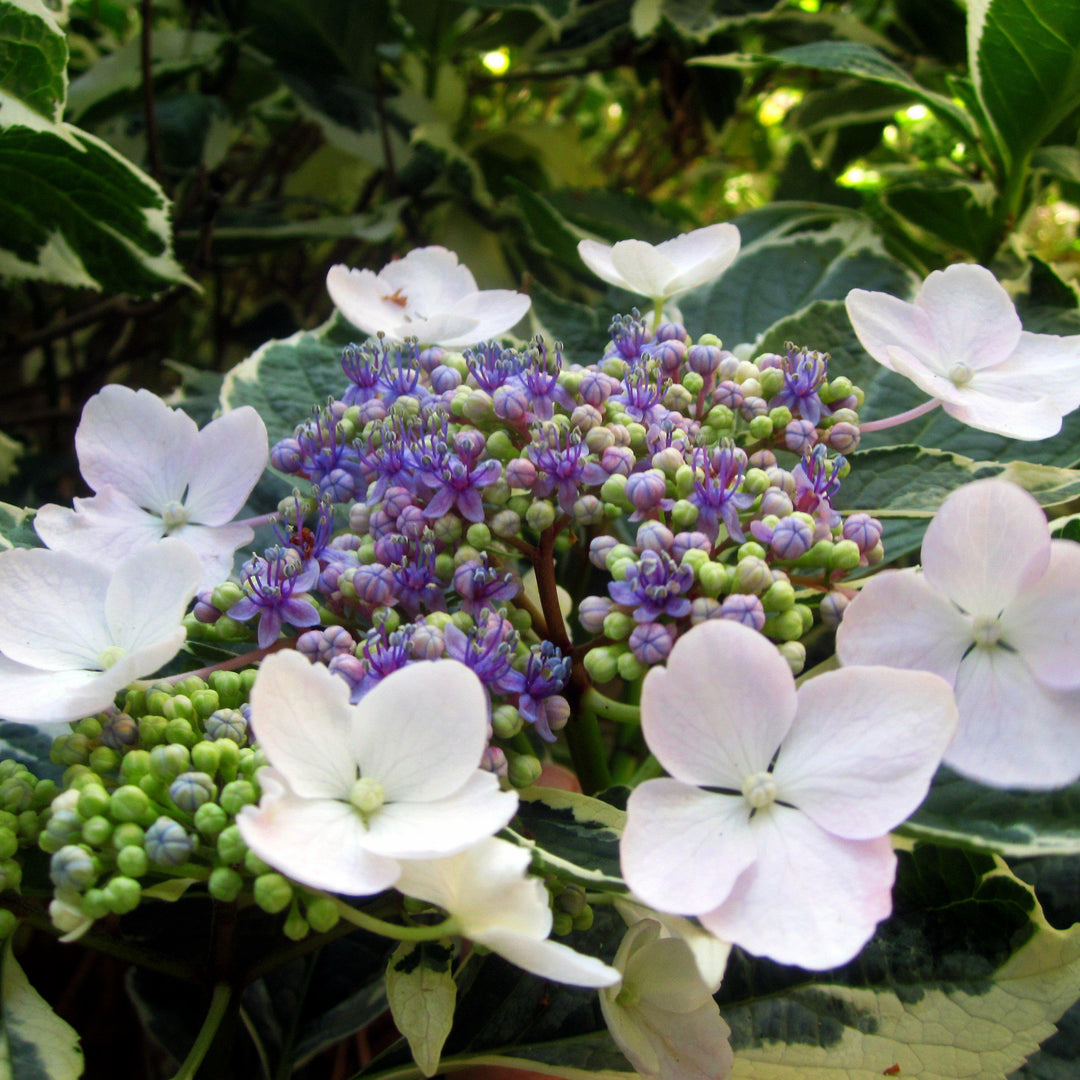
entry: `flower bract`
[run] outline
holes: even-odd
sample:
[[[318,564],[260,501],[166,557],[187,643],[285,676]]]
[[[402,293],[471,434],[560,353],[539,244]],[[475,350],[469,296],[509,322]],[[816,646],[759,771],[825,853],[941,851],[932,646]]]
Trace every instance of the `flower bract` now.
[[[178,652],[187,636],[181,620],[200,582],[203,569],[195,552],[178,540],[162,540],[131,553],[111,570],[65,551],[14,549],[0,554],[0,593],[4,598],[4,618],[0,625],[0,712],[6,719],[21,722],[71,721],[111,707],[116,692],[137,678],[154,673]]]
[[[635,239],[620,241],[611,246],[587,238],[578,243],[578,252],[586,266],[604,281],[633,293],[663,302],[718,277],[734,261],[739,251],[740,237],[736,226],[724,223],[711,225],[654,245]]]
[[[819,970],[852,959],[890,909],[895,859],[888,833],[920,804],[956,726],[956,710],[949,687],[939,676],[874,667],[831,672],[808,681],[797,691],[787,662],[765,638],[738,623],[715,619],[695,627],[676,642],[665,667],[650,670],[642,691],[642,727],[649,748],[672,777],[642,783],[630,796],[621,854],[624,877],[636,897],[660,911],[694,916],[717,937],[782,962]]]
[[[994,479],[968,484],[948,496],[927,529],[922,548],[922,569],[887,571],[872,578],[845,611],[837,639],[838,654],[843,664],[880,663],[935,672],[954,685],[960,718],[959,730],[944,759],[946,764],[984,783],[1006,787],[1050,788],[1070,783],[1080,774],[1080,544],[1051,538],[1046,520],[1035,498],[1008,481]]]
[[[378,274],[366,269],[351,269],[341,264],[333,266],[327,274],[327,289],[336,307],[351,324],[371,335],[382,334],[391,341],[404,341],[407,337],[417,339],[421,345],[437,345],[455,349],[478,343],[505,333],[525,315],[531,303],[526,295],[510,290],[479,290],[474,277],[453,252],[438,246],[413,249],[408,255],[385,266]]]
[[[1080,335],[1066,337],[1026,332],[1006,291],[990,271],[978,265],[958,264],[930,274],[910,304],[886,293],[856,289],[848,293],[845,306],[856,333],[865,350],[883,366],[907,378],[932,397],[942,401],[946,413],[965,424],[1013,438],[1031,440],[1048,438],[1060,430],[1062,417],[1080,405]]]
[[[350,705],[348,684],[294,652],[282,652],[265,658],[251,692],[251,726],[271,765],[258,774],[264,795],[258,807],[245,808],[237,820],[246,843],[270,865],[303,884],[351,895],[369,895],[396,884],[404,861],[453,854],[497,831],[509,821],[517,807],[516,794],[500,791],[496,776],[478,769],[487,741],[487,696],[480,681],[465,665],[449,660],[419,662],[388,674],[356,705]]]
[[[582,954],[562,944],[548,940],[553,921],[547,892],[541,880],[527,875],[531,857],[527,850],[504,840],[489,838],[450,858],[406,862],[396,887],[407,895],[439,905],[456,919],[462,935],[488,948],[527,971],[555,981],[590,987],[610,986],[619,980],[618,972],[597,959]]]
[[[268,454],[266,426],[253,408],[244,406],[226,413],[200,430],[191,418],[146,390],[135,391],[116,384],[107,386],[87,401],[76,435],[76,449],[83,478],[97,494],[74,500],[74,510],[51,504],[39,509],[34,526],[47,547],[87,556],[110,566],[141,546],[168,536],[184,541],[198,553],[204,564],[203,585],[212,586],[228,576],[235,550],[254,536],[251,527],[231,521],[242,508],[266,465]]]

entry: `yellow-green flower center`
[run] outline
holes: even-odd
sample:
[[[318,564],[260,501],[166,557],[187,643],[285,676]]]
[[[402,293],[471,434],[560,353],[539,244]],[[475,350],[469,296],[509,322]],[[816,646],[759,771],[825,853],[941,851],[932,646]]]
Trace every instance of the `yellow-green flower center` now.
[[[742,794],[753,809],[758,810],[764,809],[773,804],[777,796],[777,786],[772,775],[766,772],[759,772],[747,777],[742,786]]]

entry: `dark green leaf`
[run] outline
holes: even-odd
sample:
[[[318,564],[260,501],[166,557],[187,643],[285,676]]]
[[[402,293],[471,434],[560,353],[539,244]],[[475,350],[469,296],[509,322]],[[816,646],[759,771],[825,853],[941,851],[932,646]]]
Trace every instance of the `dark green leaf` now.
[[[980,255],[995,238],[997,228],[993,215],[996,192],[992,184],[972,182],[949,177],[931,177],[922,178],[918,183],[888,185],[884,195],[886,205],[908,221],[954,247],[974,255]]]
[[[31,109],[51,123],[59,121],[63,109],[66,90],[68,50],[64,34],[49,11],[40,3],[34,3],[30,0],[0,0],[0,127],[23,122],[18,116],[21,106]]]
[[[595,362],[602,354],[605,346],[610,339],[608,331],[612,317],[605,309],[565,300],[539,283],[535,281],[530,290],[532,313],[550,339],[561,341],[564,347],[564,356],[568,361],[586,364]]]
[[[1053,176],[1071,183],[1080,183],[1080,150],[1069,146],[1045,146],[1037,149],[1032,157],[1032,168],[1045,170]]]

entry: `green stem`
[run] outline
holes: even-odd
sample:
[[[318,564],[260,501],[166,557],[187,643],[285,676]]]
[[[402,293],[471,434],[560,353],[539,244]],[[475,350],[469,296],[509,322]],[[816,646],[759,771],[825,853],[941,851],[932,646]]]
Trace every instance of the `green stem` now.
[[[582,695],[581,701],[583,706],[599,716],[622,723],[635,724],[640,724],[640,709],[637,705],[616,701],[603,694],[595,688],[590,686]]]
[[[211,1045],[228,1008],[232,995],[232,988],[227,983],[218,983],[214,988],[211,1004],[205,1020],[188,1055],[172,1080],[191,1080],[196,1074]]]
[[[630,782],[630,786],[634,787],[648,779],[654,779],[663,776],[665,771],[658,761],[654,756],[650,755],[640,766]]]
[[[607,762],[607,756],[596,714],[582,704],[579,697],[577,705],[573,710],[572,718],[564,730],[575,771],[584,794],[591,795],[612,785]]]
[[[339,898],[325,893],[320,893],[336,903],[340,915],[348,921],[361,928],[395,940],[411,942],[419,942],[437,940],[460,932],[458,921],[452,916],[433,926],[425,926],[409,927],[384,921],[354,908]]]

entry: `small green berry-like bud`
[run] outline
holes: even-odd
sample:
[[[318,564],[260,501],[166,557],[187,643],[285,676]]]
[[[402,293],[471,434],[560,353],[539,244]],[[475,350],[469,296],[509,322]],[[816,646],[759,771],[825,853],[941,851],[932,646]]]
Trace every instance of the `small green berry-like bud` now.
[[[556,513],[554,506],[549,502],[544,500],[539,500],[531,504],[525,516],[525,520],[528,527],[537,532],[541,532],[551,526],[555,519]]]
[[[524,721],[518,709],[514,705],[504,704],[492,709],[492,727],[495,735],[500,738],[507,739],[513,738],[522,729]]]
[[[801,637],[803,632],[803,625],[801,617],[796,609],[792,608],[777,615],[766,623],[764,632],[770,637],[782,641],[793,641]]]
[[[18,838],[14,830],[8,828],[0,829],[0,860],[10,859],[15,854],[18,849]]]
[[[190,769],[190,755],[188,750],[185,746],[174,743],[154,747],[150,752],[151,775],[168,783]]]
[[[749,423],[748,427],[750,435],[756,439],[767,439],[771,437],[773,433],[773,423],[768,415],[755,416]]]
[[[618,657],[617,666],[619,676],[627,682],[633,682],[643,677],[645,672],[646,668],[631,651],[627,650]]]
[[[194,816],[194,823],[198,832],[204,836],[212,838],[222,831],[228,822],[228,815],[217,803],[207,802],[197,809]]]
[[[99,919],[110,913],[111,909],[107,895],[103,889],[91,888],[83,895],[81,905],[83,913],[89,918],[93,920]]]
[[[709,554],[699,548],[690,548],[682,555],[681,564],[692,568],[697,575],[700,569],[709,563]]]
[[[689,530],[696,524],[700,512],[698,507],[685,499],[679,499],[673,504],[671,514],[671,522],[673,527],[679,530]]]
[[[293,890],[291,885],[282,875],[275,873],[268,873],[260,876],[255,880],[253,889],[255,903],[269,914],[275,914],[283,910],[292,900]]]
[[[191,695],[191,701],[198,719],[205,720],[220,707],[220,701],[216,692],[210,689],[202,689]]]
[[[211,873],[207,883],[208,891],[211,897],[217,900],[225,902],[233,902],[243,890],[244,879],[238,872],[228,867],[217,867]]]
[[[217,772],[221,757],[220,749],[217,743],[204,740],[195,745],[191,750],[191,762],[194,769],[200,773],[204,773],[212,778]]]
[[[624,612],[620,611],[612,611],[603,619],[603,627],[605,635],[615,641],[619,641],[628,637],[636,625],[632,617]]]
[[[299,941],[304,939],[311,930],[307,921],[295,906],[286,918],[282,931],[286,937],[293,941]]]
[[[130,878],[140,878],[147,872],[149,863],[148,857],[143,847],[127,846],[118,851],[116,864],[121,873]]]
[[[147,819],[153,820],[153,813],[148,795],[139,788],[132,785],[124,785],[117,789],[110,795],[108,812],[111,819],[116,822],[125,822],[148,823]]]
[[[134,910],[138,906],[141,899],[142,889],[138,881],[126,876],[115,876],[109,881],[104,890],[110,909],[113,913],[122,915]]]
[[[91,748],[89,739],[84,735],[73,733],[66,736],[61,736],[56,739],[50,751],[50,758],[56,765],[69,766],[75,764],[86,764]]]
[[[239,602],[245,595],[240,585],[234,582],[225,582],[214,588],[211,597],[211,605],[221,611],[226,611]]]
[[[761,598],[764,609],[768,612],[779,612],[789,610],[795,603],[795,591],[789,580],[780,580],[774,582]]]
[[[254,784],[247,780],[235,780],[225,785],[222,790],[219,802],[222,808],[230,815],[234,816],[244,805],[251,805],[259,801]]]
[[[584,890],[580,886],[569,885],[556,897],[556,910],[562,911],[574,916],[578,915],[586,906],[586,898]]]
[[[578,914],[573,917],[573,929],[576,931],[586,931],[592,928],[594,920],[594,910],[590,905],[586,905],[584,909]]]
[[[553,918],[552,933],[557,936],[565,936],[572,932],[573,928],[573,917],[566,912],[558,911],[554,911]]]
[[[681,381],[683,386],[695,397],[700,393],[704,387],[704,377],[697,372],[691,371],[686,371],[683,375]]]
[[[90,717],[81,720],[73,725],[73,731],[84,736],[90,740],[95,740],[99,738],[102,730],[102,721],[96,717]]]
[[[619,650],[606,646],[590,649],[582,661],[593,684],[601,685],[610,682],[618,676],[618,660]]]
[[[217,840],[217,850],[223,862],[232,865],[242,864],[248,846],[243,840],[238,827],[234,824],[222,830]]]
[[[704,595],[711,598],[715,598],[728,590],[730,579],[729,569],[724,565],[709,561],[703,564],[697,571],[698,582]]]
[[[147,692],[143,689],[128,689],[125,695],[123,712],[136,719],[140,718],[145,713],[146,709],[145,701]]]
[[[101,784],[86,784],[79,793],[76,806],[79,816],[85,820],[104,813],[109,806],[109,794]]]
[[[802,672],[806,659],[806,650],[801,641],[786,641],[778,644],[777,649],[788,663],[794,675],[798,675]]]
[[[245,853],[243,863],[244,869],[253,876],[257,876],[268,873],[272,871],[272,867],[267,863],[252,850],[248,849]]]
[[[150,756],[148,750],[134,749],[125,754],[120,764],[120,775],[128,783],[137,784],[139,780],[150,772]]]
[[[82,837],[85,842],[96,848],[102,848],[110,839],[113,829],[113,824],[105,817],[98,814],[85,820],[82,831]]]
[[[319,933],[325,933],[332,929],[341,920],[336,903],[330,897],[317,897],[306,902],[305,907],[306,918],[312,929]]]
[[[172,695],[171,690],[166,690],[159,687],[155,687],[147,692],[146,699],[146,713],[143,715],[162,715],[165,703],[170,700]]]
[[[200,736],[197,732],[192,721],[182,717],[167,720],[165,731],[166,738],[168,745],[178,745],[188,749],[192,747],[200,740]]]
[[[209,686],[218,694],[219,708],[235,708],[244,701],[240,677],[235,671],[216,671],[211,673],[208,678]]]
[[[535,756],[524,754],[509,755],[508,776],[511,785],[516,788],[525,788],[536,782],[539,778],[542,768],[541,762]]]
[[[128,847],[143,848],[145,832],[141,826],[133,822],[126,822],[116,826],[112,834],[112,845],[119,851]]]
[[[751,468],[746,472],[742,487],[744,491],[754,495],[760,495],[770,487],[771,483],[766,472],[759,468]]]
[[[6,909],[0,909],[0,942],[6,941],[12,934],[17,926],[18,920],[14,913]]]
[[[166,738],[166,727],[168,722],[163,716],[156,714],[150,714],[142,717],[138,722],[139,740],[140,745],[145,748],[152,748],[165,742]]]
[[[178,719],[193,721],[196,715],[192,700],[186,694],[177,694],[163,703],[162,714],[170,721]]]
[[[861,554],[857,544],[852,540],[845,539],[834,542],[832,557],[828,565],[831,570],[837,570],[846,571],[854,569],[859,566]]]

